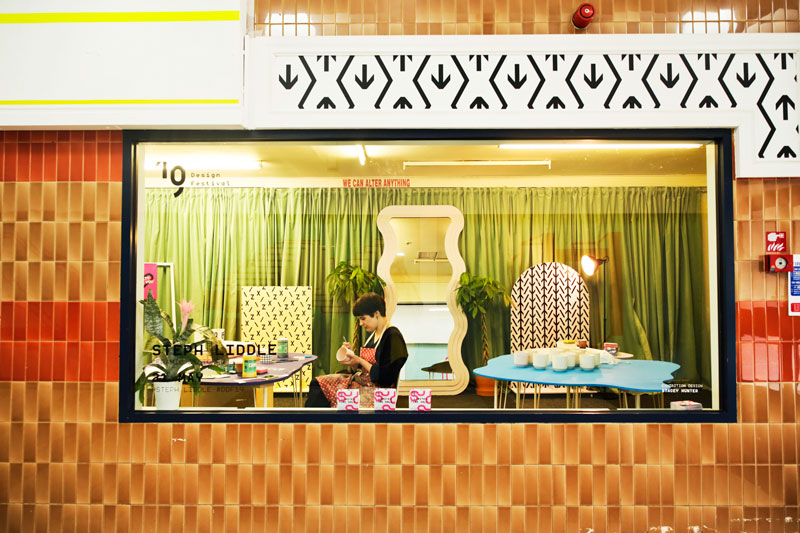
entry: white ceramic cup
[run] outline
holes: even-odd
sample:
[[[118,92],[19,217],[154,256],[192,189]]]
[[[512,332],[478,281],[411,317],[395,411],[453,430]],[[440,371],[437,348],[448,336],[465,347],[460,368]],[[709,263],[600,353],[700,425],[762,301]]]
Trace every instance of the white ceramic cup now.
[[[552,366],[554,371],[566,371],[568,367],[567,355],[563,353],[559,353],[552,356]]]
[[[519,367],[523,367],[529,365],[529,360],[527,352],[523,351],[518,351],[513,353],[514,361],[514,365]]]
[[[350,357],[354,356],[354,352],[350,349],[343,346],[339,348],[336,354],[336,357],[339,362],[342,363],[346,362]]]
[[[570,368],[574,368],[576,365],[578,355],[575,351],[571,350],[566,350],[565,354],[567,358],[567,367]]]
[[[533,364],[534,368],[539,369],[546,369],[548,362],[548,354],[545,352],[538,352],[533,355]]]
[[[589,371],[594,369],[596,365],[595,360],[596,358],[594,354],[582,354],[580,357],[580,365],[581,369]]]
[[[599,366],[599,365],[601,362],[601,353],[597,352],[594,352],[594,353],[590,355],[593,355],[594,362],[594,366]]]

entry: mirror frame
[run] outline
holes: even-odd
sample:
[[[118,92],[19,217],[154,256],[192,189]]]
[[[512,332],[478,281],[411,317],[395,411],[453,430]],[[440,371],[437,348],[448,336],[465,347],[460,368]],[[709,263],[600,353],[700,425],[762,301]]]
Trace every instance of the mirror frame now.
[[[377,219],[377,226],[384,240],[384,249],[377,266],[377,273],[386,283],[384,289],[387,317],[390,321],[397,306],[397,294],[390,271],[398,249],[398,240],[390,221],[394,218],[449,218],[451,222],[445,234],[445,251],[452,270],[451,278],[448,284],[446,303],[454,322],[454,327],[448,341],[448,360],[453,370],[454,380],[410,380],[399,382],[398,387],[399,394],[408,394],[410,389],[419,388],[430,389],[433,395],[456,395],[465,390],[469,382],[469,371],[462,359],[461,348],[468,326],[467,317],[456,303],[456,290],[461,274],[466,271],[465,263],[458,248],[458,239],[464,226],[464,218],[462,212],[454,206],[446,205],[396,205],[386,207],[379,212]]]

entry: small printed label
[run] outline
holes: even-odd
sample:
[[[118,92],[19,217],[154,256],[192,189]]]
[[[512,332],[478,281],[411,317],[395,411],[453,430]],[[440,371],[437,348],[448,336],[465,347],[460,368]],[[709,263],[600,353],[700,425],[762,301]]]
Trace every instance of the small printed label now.
[[[788,273],[788,314],[791,316],[800,316],[800,254],[793,254],[793,270]]]
[[[342,389],[337,391],[337,410],[357,411],[359,410],[360,398],[360,391],[357,389]]]
[[[374,392],[374,409],[377,410],[392,411],[396,410],[397,394],[397,390],[390,388],[377,388]]]
[[[409,406],[410,410],[419,411],[431,411],[431,398],[432,394],[430,389],[411,389],[409,393]]]

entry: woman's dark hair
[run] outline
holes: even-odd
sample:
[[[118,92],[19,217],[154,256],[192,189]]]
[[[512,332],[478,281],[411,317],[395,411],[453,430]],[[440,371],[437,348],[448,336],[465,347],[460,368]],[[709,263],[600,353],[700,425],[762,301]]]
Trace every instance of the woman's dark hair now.
[[[366,293],[358,298],[353,305],[353,315],[357,317],[364,315],[372,316],[376,311],[385,317],[386,315],[386,306],[384,298],[376,293],[370,292],[371,293]]]

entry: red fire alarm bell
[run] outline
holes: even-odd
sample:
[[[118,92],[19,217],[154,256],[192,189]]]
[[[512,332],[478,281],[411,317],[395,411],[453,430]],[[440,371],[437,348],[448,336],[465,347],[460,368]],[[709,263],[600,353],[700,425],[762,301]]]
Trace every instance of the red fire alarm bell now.
[[[582,3],[571,19],[573,24],[577,29],[585,29],[590,24],[595,13],[595,10],[592,4],[586,3]]]
[[[793,256],[790,254],[769,254],[765,256],[765,271],[770,272],[791,272],[793,269]]]

